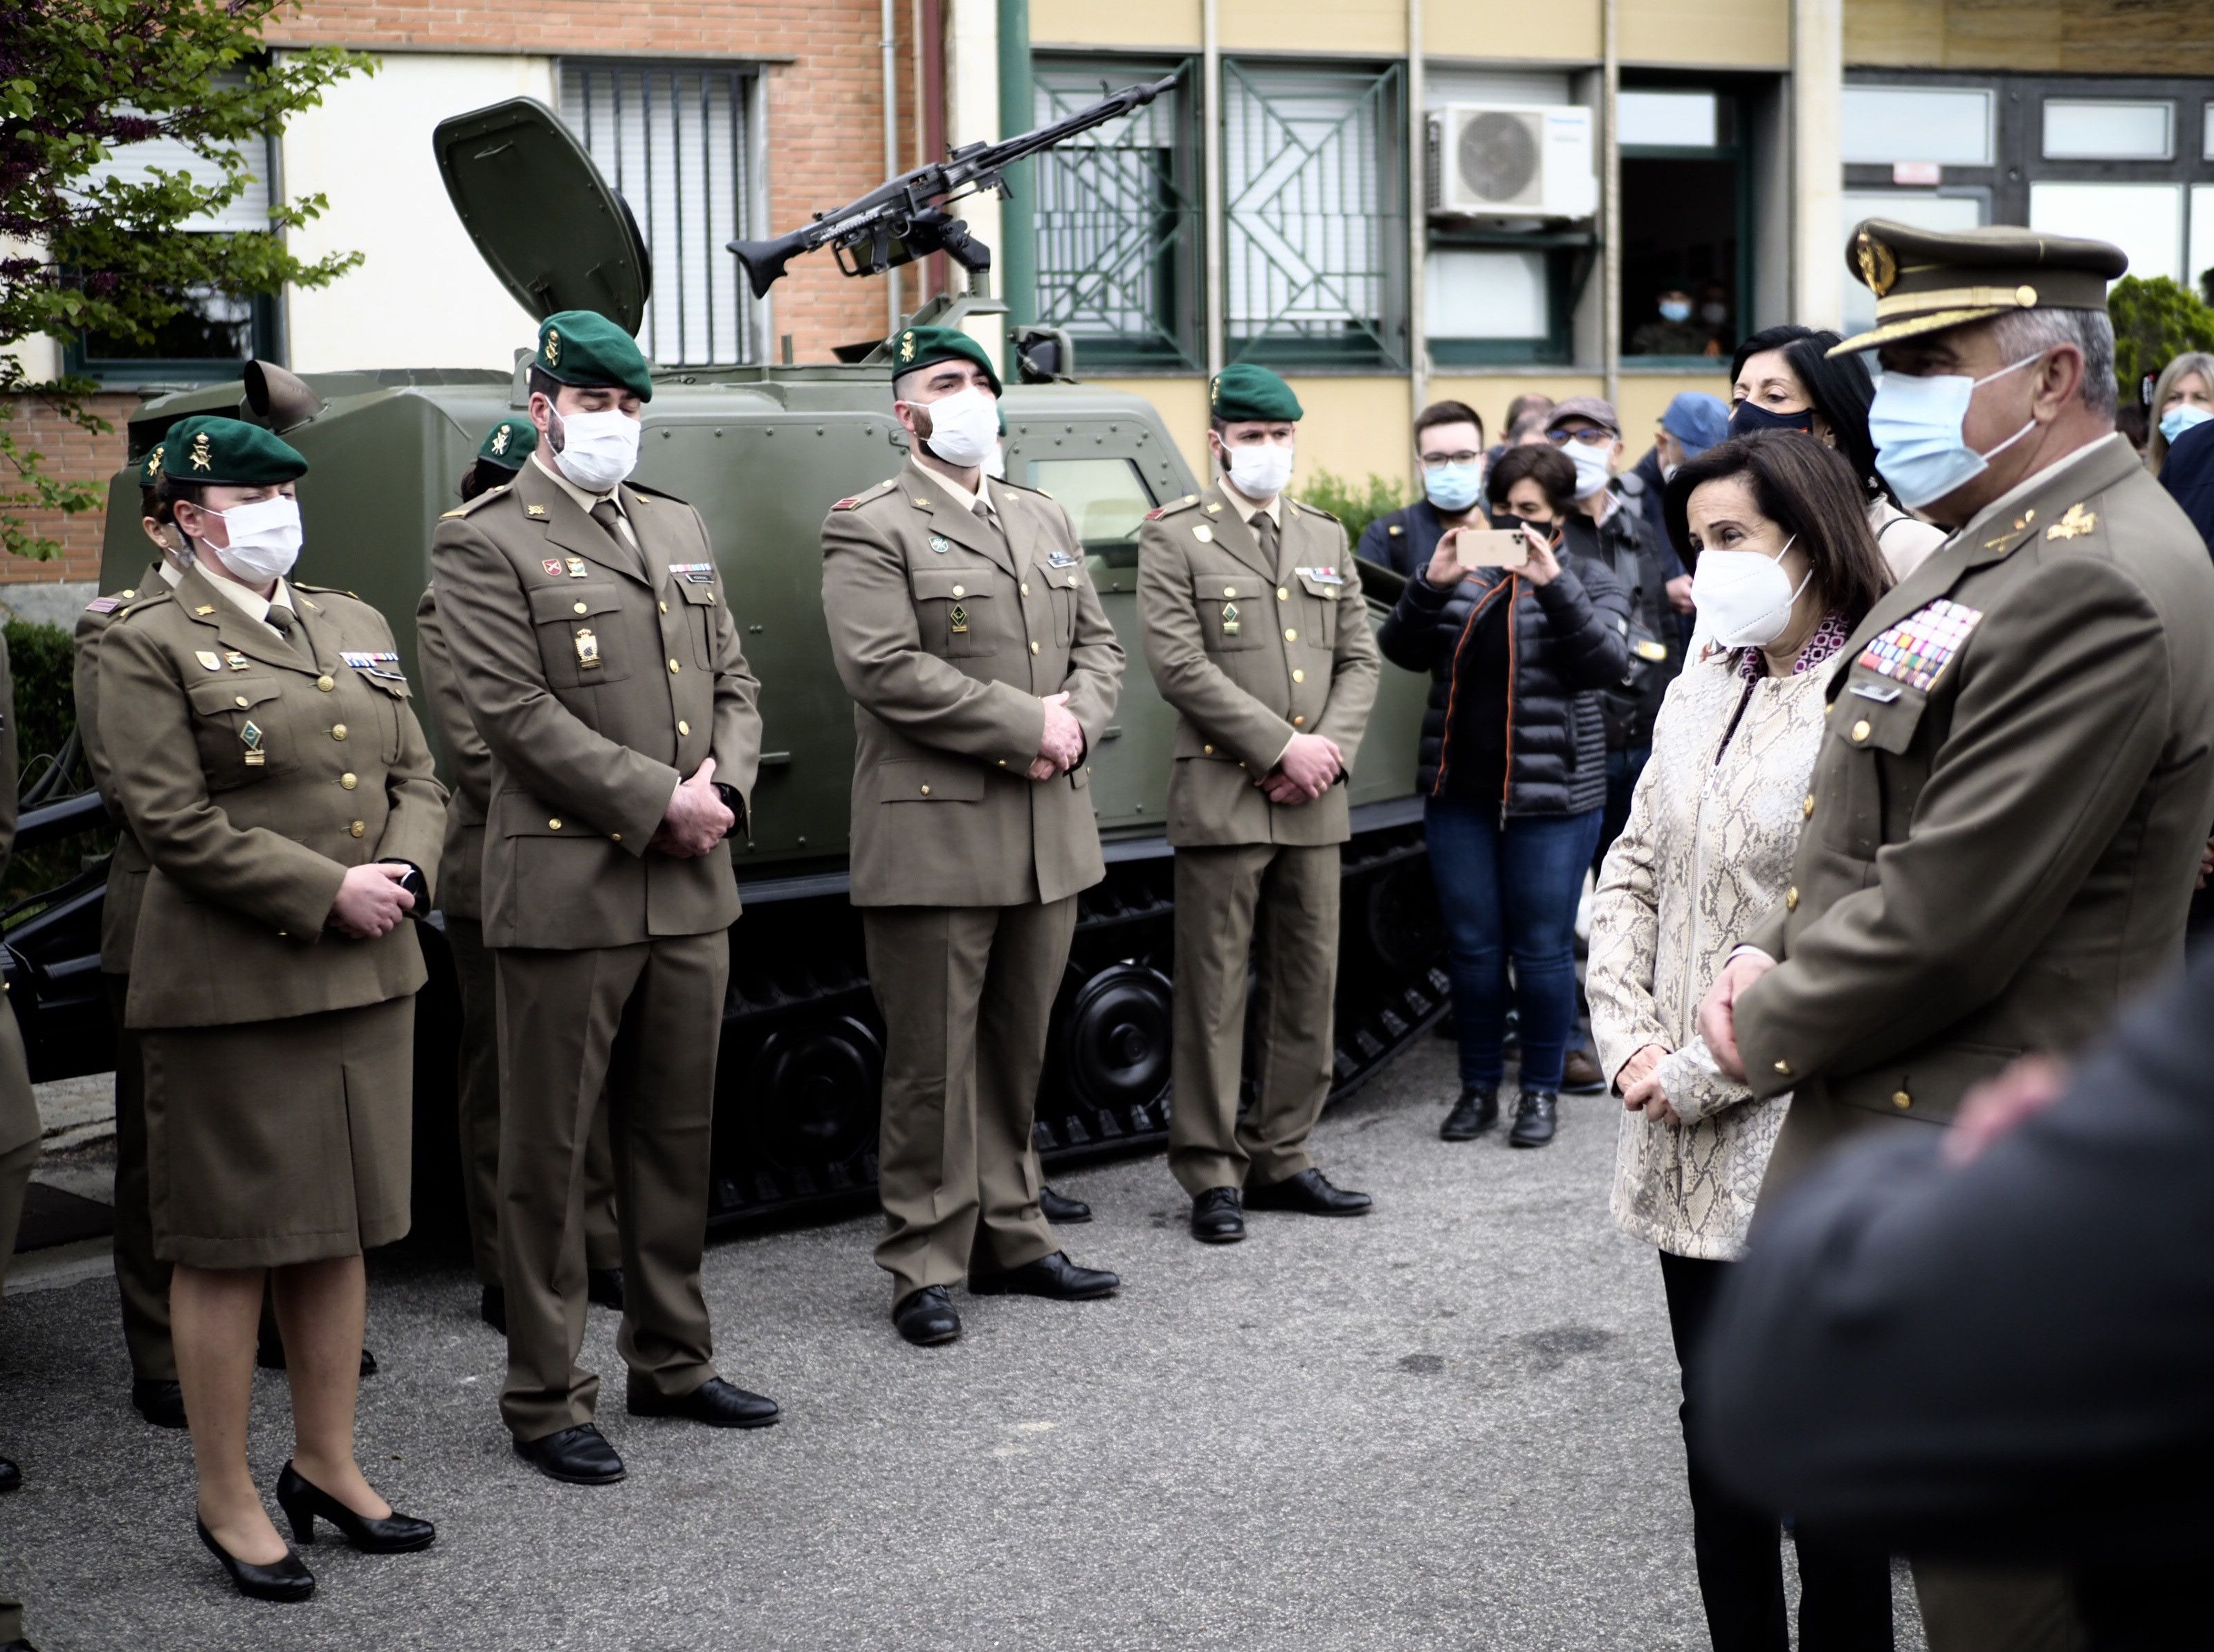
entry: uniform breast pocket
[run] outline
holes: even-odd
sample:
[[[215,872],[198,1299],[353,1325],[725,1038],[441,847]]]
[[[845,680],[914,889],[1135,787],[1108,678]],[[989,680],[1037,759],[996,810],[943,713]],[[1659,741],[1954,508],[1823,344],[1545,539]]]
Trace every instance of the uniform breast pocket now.
[[[622,657],[624,651],[613,646],[614,619],[621,607],[620,593],[610,586],[583,584],[537,587],[529,591],[531,615],[541,652],[541,664],[550,687],[573,688],[623,681],[636,669],[637,662]]]
[[[1257,647],[1275,622],[1273,589],[1252,576],[1215,573],[1193,575],[1193,598],[1202,625],[1205,649],[1209,652],[1225,652]]]
[[[714,664],[714,633],[719,597],[713,583],[694,583],[681,579],[675,587],[682,602],[683,617],[695,664],[705,670]]]
[[[1324,650],[1334,650],[1338,604],[1343,588],[1342,579],[1332,580],[1303,571],[1297,577],[1303,597],[1303,637],[1312,646]]]
[[[359,678],[370,690],[371,712],[379,736],[379,750],[383,762],[388,766],[399,762],[403,720],[411,715],[409,688],[404,678],[363,673]]]
[[[922,644],[933,652],[945,658],[971,658],[993,653],[1000,643],[994,633],[994,597],[988,573],[957,569],[914,569],[911,578]]]
[[[1871,858],[1881,844],[1905,837],[1928,765],[1914,750],[1929,705],[1927,694],[1856,664],[1829,713],[1832,737],[1848,748],[1850,755],[1844,765],[1847,786],[1841,814],[1851,854]]]
[[[273,677],[228,676],[188,685],[187,689],[202,768],[211,793],[251,785],[297,768],[299,756],[284,719],[280,686]]]
[[[1055,567],[1046,562],[1033,566],[1029,576],[1031,582],[1043,584],[1053,618],[1054,639],[1064,651],[1073,645],[1074,617],[1085,575],[1079,566]]]

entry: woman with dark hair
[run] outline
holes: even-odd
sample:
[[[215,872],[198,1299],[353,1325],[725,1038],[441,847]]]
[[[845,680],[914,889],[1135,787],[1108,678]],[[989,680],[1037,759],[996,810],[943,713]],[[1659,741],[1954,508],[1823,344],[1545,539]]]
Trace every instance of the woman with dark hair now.
[[[1787,1100],[1760,1101],[1721,1074],[1697,1030],[1697,1006],[1740,934],[1777,902],[1796,900],[1787,886],[1800,828],[1819,803],[1807,787],[1824,728],[1827,668],[1892,580],[1865,518],[1862,486],[1845,458],[1825,444],[1774,431],[1727,441],[1685,462],[1669,482],[1665,501],[1671,535],[1701,548],[1694,596],[1720,650],[1689,665],[1667,693],[1628,823],[1605,862],[1593,905],[1587,987],[1601,1065],[1624,1100],[1612,1204],[1616,1224],[1657,1249],[1689,1416],[1698,1375],[1697,1348],[1734,1258],[1740,1256]],[[1720,1492],[1686,1435],[1696,1563],[1716,1652],[1784,1652],[1788,1641],[1778,1525]],[[1828,1546],[1799,1534],[1801,1645],[1856,1651],[1891,1648],[1890,1580],[1885,1555]]]
[[[1875,385],[1859,354],[1832,358],[1826,352],[1841,340],[1838,333],[1784,324],[1754,333],[1740,346],[1733,360],[1730,430],[1734,437],[1777,428],[1805,433],[1843,454],[1860,483],[1867,522],[1895,579],[1903,579],[1944,541],[1943,531],[1904,511],[1877,471],[1875,449],[1868,425]]]
[[[1383,654],[1400,666],[1434,676],[1418,756],[1432,872],[1446,925],[1463,1090],[1440,1131],[1446,1141],[1472,1140],[1496,1124],[1509,996],[1520,1010],[1520,1093],[1509,1140],[1515,1147],[1541,1147],[1553,1138],[1567,1046],[1577,1014],[1573,927],[1585,872],[1596,847],[1605,795],[1605,738],[1597,692],[1625,676],[1629,597],[1605,565],[1563,554],[1563,526],[1575,512],[1575,468],[1549,444],[1508,448],[1490,468],[1486,493],[1494,513],[1520,520],[1529,548],[1524,566],[1463,569],[1456,548],[1462,529],[1446,534],[1427,566],[1408,584],[1378,635]]]
[[[536,427],[528,418],[511,415],[493,425],[481,442],[475,462],[462,476],[457,491],[462,501],[471,500],[487,492],[512,483],[521,467],[537,444]]]

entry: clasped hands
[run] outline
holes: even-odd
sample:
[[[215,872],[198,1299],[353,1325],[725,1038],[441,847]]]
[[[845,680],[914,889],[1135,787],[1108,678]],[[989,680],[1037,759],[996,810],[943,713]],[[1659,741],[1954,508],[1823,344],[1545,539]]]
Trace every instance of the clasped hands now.
[[[735,826],[735,817],[713,788],[716,761],[711,756],[704,760],[694,774],[674,788],[662,820],[647,847],[673,858],[699,858],[706,855]]]
[[[1071,694],[1065,691],[1042,697],[1044,718],[1038,753],[1025,771],[1027,779],[1043,782],[1069,771],[1082,759],[1086,743],[1080,722],[1066,708]]]
[[[1301,805],[1321,797],[1345,770],[1342,750],[1327,737],[1300,733],[1294,735],[1275,769],[1255,782],[1274,804]]]
[[[1641,1046],[1621,1067],[1615,1080],[1627,1111],[1640,1112],[1649,1121],[1678,1124],[1681,1123],[1659,1080],[1657,1071],[1660,1061],[1672,1052],[1658,1043]]]

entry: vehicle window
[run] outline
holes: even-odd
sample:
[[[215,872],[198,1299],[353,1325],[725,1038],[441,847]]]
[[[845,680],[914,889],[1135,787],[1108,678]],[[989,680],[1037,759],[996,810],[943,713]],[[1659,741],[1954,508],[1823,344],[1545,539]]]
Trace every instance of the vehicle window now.
[[[1127,457],[1039,459],[1031,462],[1031,485],[1050,495],[1067,510],[1086,550],[1097,553],[1135,543],[1139,525],[1155,503],[1135,463]]]

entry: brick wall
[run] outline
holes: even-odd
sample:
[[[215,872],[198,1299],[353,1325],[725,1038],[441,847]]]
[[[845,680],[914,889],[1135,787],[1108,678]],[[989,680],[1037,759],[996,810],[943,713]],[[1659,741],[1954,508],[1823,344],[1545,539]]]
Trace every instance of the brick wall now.
[[[17,438],[44,455],[48,473],[76,480],[103,480],[121,466],[126,456],[125,422],[138,402],[135,395],[114,395],[90,397],[87,407],[114,427],[108,434],[96,435],[83,431],[35,398],[17,398],[12,429]],[[57,512],[34,512],[26,521],[31,531],[62,542],[64,555],[44,563],[17,557],[0,557],[0,585],[97,578],[103,525],[98,511],[70,517]]]

